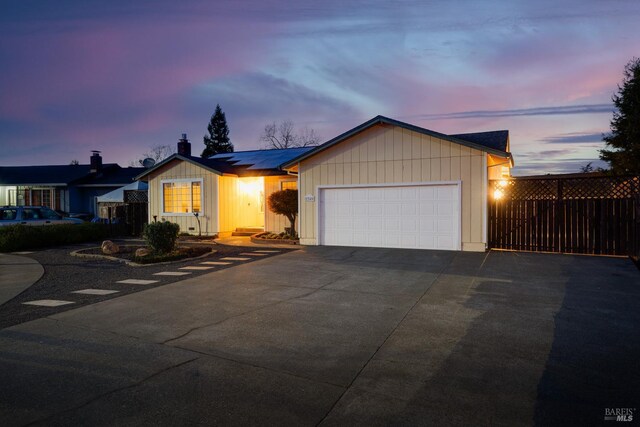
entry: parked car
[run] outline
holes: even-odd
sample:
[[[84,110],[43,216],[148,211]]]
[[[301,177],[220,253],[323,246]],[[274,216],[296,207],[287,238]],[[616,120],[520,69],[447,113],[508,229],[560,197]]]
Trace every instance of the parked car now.
[[[0,208],[0,226],[5,226],[18,224],[29,225],[41,225],[66,224],[82,224],[83,220],[72,218],[65,218],[50,208],[41,206],[5,206]]]

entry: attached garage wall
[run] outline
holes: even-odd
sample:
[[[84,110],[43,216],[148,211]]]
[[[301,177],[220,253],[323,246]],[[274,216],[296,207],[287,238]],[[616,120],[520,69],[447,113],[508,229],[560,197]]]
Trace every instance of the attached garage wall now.
[[[193,234],[198,234],[198,226],[196,218],[192,214],[184,215],[162,215],[162,188],[161,181],[169,179],[202,179],[202,211],[200,219],[202,234],[209,235],[217,233],[218,223],[217,205],[218,197],[218,184],[219,176],[203,168],[181,160],[175,160],[148,175],[149,191],[149,222],[153,221],[153,215],[157,216],[158,221],[165,219],[171,222],[179,224],[181,232],[187,232]]]
[[[393,126],[380,124],[373,127],[320,153],[301,162],[299,166],[300,192],[301,244],[318,245],[317,218],[318,186],[405,183],[461,181],[461,230],[462,250],[485,251],[486,181],[486,154],[478,150]],[[315,201],[305,201],[305,195],[315,196]]]

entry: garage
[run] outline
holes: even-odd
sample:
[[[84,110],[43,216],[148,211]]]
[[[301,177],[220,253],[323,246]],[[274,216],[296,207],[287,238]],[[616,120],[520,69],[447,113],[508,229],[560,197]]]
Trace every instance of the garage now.
[[[280,167],[298,178],[299,200],[299,236],[301,245],[325,245],[475,251],[485,251],[487,247],[487,209],[489,197],[488,186],[489,180],[501,180],[509,177],[513,161],[509,148],[509,131],[503,130],[448,135],[381,116],[378,116],[306,152]]]
[[[389,185],[346,187],[319,187],[318,213],[319,245],[397,248],[454,250],[460,250],[460,183],[425,183],[412,185]]]

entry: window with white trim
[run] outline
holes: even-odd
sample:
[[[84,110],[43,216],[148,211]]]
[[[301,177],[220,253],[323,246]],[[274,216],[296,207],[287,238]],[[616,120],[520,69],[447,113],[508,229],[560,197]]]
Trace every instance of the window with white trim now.
[[[162,180],[162,205],[163,213],[168,214],[178,214],[201,213],[202,203],[202,180],[176,179],[178,180]]]

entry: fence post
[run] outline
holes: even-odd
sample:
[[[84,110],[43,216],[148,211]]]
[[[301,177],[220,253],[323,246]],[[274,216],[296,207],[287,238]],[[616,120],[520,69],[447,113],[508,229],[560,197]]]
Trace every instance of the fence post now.
[[[565,251],[565,222],[564,206],[563,195],[563,185],[564,183],[562,179],[557,179],[557,199],[556,204],[555,225],[554,229],[558,240],[558,249],[560,253]]]

